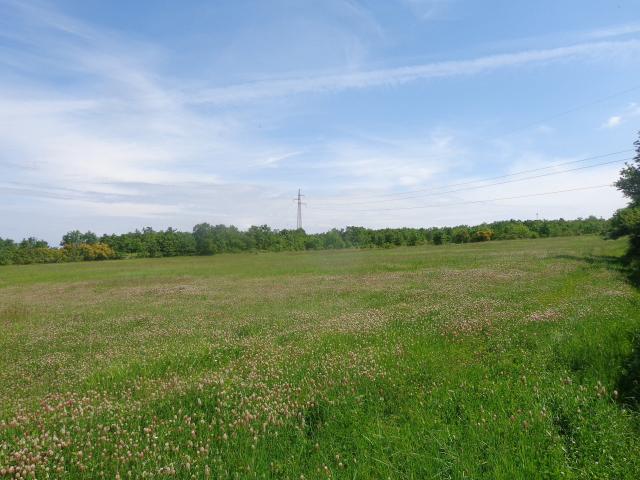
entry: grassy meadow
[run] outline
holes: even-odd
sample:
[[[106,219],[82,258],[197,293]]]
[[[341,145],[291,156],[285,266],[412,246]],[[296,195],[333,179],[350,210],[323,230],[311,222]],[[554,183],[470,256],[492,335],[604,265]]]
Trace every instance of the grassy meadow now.
[[[0,478],[342,478],[346,479],[549,478],[640,478],[640,419],[637,402],[640,340],[640,293],[628,281],[616,262],[626,243],[586,236],[392,249],[250,254],[0,267]]]

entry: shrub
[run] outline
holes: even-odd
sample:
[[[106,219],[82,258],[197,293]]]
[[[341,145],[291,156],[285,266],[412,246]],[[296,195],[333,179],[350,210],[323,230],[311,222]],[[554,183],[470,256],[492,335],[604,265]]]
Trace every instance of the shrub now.
[[[509,239],[513,239],[534,238],[538,236],[536,233],[531,231],[526,225],[517,223],[513,223],[506,226],[499,238],[507,240]]]
[[[15,250],[12,261],[12,263],[19,264],[48,263],[55,263],[65,261],[63,253],[61,250],[53,248],[40,246],[41,247],[27,247],[21,246]]]
[[[630,242],[627,257],[631,262],[633,267],[640,273],[640,138],[634,142],[636,149],[636,154],[633,164],[627,164],[621,173],[621,177],[616,183],[617,188],[622,191],[625,196],[630,199],[629,207],[617,211],[611,221],[611,227],[609,235],[615,237],[629,235]]]
[[[465,227],[461,227],[459,228],[455,228],[452,233],[452,242],[457,243],[467,243],[469,242],[471,237],[470,236],[468,229]]]
[[[489,241],[493,239],[494,233],[492,230],[488,229],[483,229],[475,231],[471,237],[471,241],[474,242],[480,242]]]
[[[116,258],[117,256],[113,249],[109,245],[102,243],[91,244],[83,243],[78,245],[67,244],[63,247],[62,251],[65,258],[71,261],[79,261],[84,260],[88,261],[95,260],[104,260]]]

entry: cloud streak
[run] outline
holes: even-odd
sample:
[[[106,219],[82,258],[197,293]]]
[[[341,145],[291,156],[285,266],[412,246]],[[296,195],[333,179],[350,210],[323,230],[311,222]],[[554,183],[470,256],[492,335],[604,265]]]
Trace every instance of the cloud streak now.
[[[268,98],[308,93],[338,92],[346,90],[400,85],[419,80],[423,80],[480,74],[506,68],[545,64],[552,62],[585,59],[610,58],[620,54],[640,54],[640,40],[635,40],[590,42],[548,49],[528,50],[520,52],[485,56],[467,60],[445,61],[412,66],[328,75],[298,77],[233,85],[194,92],[186,97],[185,101],[195,103],[229,104],[253,101]]]
[[[405,5],[419,20],[423,21],[432,20],[449,7],[453,0],[400,0],[400,3]]]
[[[640,40],[604,41],[604,37],[633,33],[633,27],[603,31],[588,41],[555,48],[522,50],[516,52],[390,68],[363,69],[348,62],[332,74],[313,75],[303,66],[300,75],[267,79],[249,73],[245,76],[223,71],[203,78],[200,70],[169,69],[177,53],[157,42],[100,27],[28,2],[0,0],[0,43],[0,87],[0,217],[7,218],[0,235],[30,233],[46,228],[51,239],[59,234],[56,228],[129,229],[148,221],[155,226],[171,225],[186,228],[199,221],[224,221],[243,226],[266,223],[276,227],[291,227],[296,213],[290,194],[300,185],[308,195],[310,205],[355,194],[368,195],[386,193],[480,173],[488,168],[503,169],[518,157],[479,148],[457,116],[450,125],[439,117],[441,110],[412,117],[413,106],[385,104],[347,121],[336,116],[359,105],[346,103],[331,113],[295,105],[298,97],[369,89],[368,106],[377,104],[376,90],[429,80],[479,76],[495,72],[579,62],[609,66],[616,57],[635,59],[640,53]],[[348,210],[304,224],[312,231],[357,222],[374,226],[435,223],[402,212],[392,220],[372,214],[355,218]],[[349,1],[335,1],[347,24],[364,23],[369,36],[383,35],[373,15]],[[437,215],[458,221],[473,221],[469,209],[444,207]],[[369,123],[368,112],[398,113],[403,107],[400,129],[395,115]],[[204,89],[201,85],[222,85],[223,79],[261,78],[251,82]],[[598,208],[603,212],[620,202],[613,192]],[[502,206],[490,215],[513,215],[524,210]],[[283,109],[267,100],[291,97]],[[587,201],[580,209],[557,211],[582,213],[592,207]],[[359,40],[349,27],[340,38]],[[611,112],[597,114],[596,127]],[[631,110],[618,113],[624,124]],[[517,193],[535,186],[518,186]],[[541,183],[539,190],[554,189]]]

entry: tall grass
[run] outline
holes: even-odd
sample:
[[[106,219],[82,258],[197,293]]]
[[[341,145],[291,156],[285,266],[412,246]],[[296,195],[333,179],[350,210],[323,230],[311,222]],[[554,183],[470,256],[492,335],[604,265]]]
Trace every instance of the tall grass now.
[[[125,261],[114,263],[6,267],[0,294],[3,333],[0,337],[0,476],[48,478],[639,478],[640,466],[638,395],[640,296],[616,263],[625,243],[584,237],[385,250],[293,253]]]

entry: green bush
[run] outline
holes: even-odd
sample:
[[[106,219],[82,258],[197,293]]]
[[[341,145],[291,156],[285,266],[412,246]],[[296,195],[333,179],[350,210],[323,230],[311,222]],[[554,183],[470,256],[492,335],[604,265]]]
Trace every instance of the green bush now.
[[[627,164],[621,172],[621,176],[616,185],[630,201],[629,206],[616,212],[610,222],[610,226],[609,237],[616,238],[629,235],[629,246],[627,257],[633,268],[640,272],[640,139],[634,142],[636,149],[636,154],[633,164]]]
[[[476,231],[475,231],[471,237],[471,241],[474,242],[479,242],[490,241],[494,237],[494,233],[492,230],[488,229],[481,229]]]
[[[108,245],[103,243],[99,243],[91,244],[83,243],[81,244],[65,244],[62,250],[62,254],[68,261],[79,261],[83,260],[87,261],[100,260],[104,260],[116,258],[116,254],[112,248]]]

